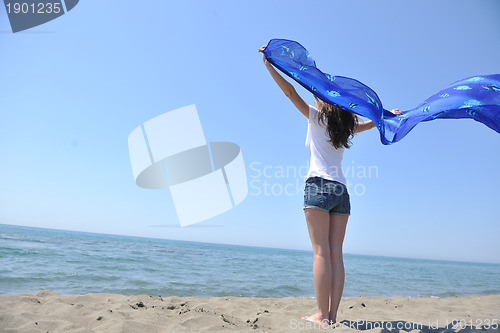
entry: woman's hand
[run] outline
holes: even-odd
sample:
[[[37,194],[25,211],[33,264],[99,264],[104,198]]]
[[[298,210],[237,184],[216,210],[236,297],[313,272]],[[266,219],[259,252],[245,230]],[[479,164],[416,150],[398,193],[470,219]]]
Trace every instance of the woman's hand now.
[[[263,46],[259,49],[258,48],[258,52],[263,52],[265,50],[266,46],[265,45]],[[263,60],[266,65],[268,64],[266,63],[268,63],[266,58],[264,54],[263,55]]]
[[[398,110],[400,109],[392,109],[390,112],[394,114],[402,115],[403,113]]]

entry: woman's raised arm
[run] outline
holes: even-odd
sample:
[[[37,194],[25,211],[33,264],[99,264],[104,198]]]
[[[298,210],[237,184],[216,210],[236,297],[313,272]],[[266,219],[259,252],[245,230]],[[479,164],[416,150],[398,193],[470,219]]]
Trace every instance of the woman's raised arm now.
[[[354,133],[359,133],[370,129],[375,127],[375,124],[372,122],[374,121],[368,120],[370,121],[363,122],[359,122],[355,128],[354,131]],[[404,114],[398,110],[400,109],[392,109],[390,112],[394,114]]]
[[[302,114],[308,118],[309,114],[309,106],[298,94],[293,86],[278,73],[272,65],[272,64],[268,62],[264,54],[263,55],[263,60],[266,67],[275,81],[281,89],[286,96],[290,99],[295,106]],[[267,46],[262,46],[257,52],[262,52]]]

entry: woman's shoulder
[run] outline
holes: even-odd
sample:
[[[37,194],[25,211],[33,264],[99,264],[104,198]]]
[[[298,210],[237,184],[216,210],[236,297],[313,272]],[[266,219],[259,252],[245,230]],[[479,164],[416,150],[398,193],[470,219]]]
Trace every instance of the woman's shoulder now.
[[[309,105],[309,119],[316,119],[318,117],[319,111],[315,106],[311,105]]]
[[[310,110],[312,109],[313,111],[318,112],[320,111],[316,108],[316,107],[312,105],[308,105]]]

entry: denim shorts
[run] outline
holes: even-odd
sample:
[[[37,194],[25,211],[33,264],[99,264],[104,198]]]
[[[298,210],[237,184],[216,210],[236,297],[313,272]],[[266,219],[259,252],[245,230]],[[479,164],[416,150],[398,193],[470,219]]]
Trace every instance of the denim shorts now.
[[[350,215],[350,198],[346,186],[340,182],[324,179],[320,177],[310,177],[305,181],[304,196],[304,205],[303,209],[311,208],[327,212],[331,215]]]

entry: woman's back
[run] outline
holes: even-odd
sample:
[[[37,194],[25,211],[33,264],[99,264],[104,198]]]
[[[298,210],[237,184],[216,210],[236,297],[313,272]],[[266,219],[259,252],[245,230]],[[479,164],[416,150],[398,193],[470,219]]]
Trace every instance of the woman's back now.
[[[318,121],[319,115],[319,110],[309,104],[309,111],[307,135],[305,144],[311,155],[309,170],[305,178],[316,177],[337,181],[345,185],[346,181],[341,166],[344,151],[343,147],[336,149],[330,141],[330,137],[327,131],[326,125]]]

